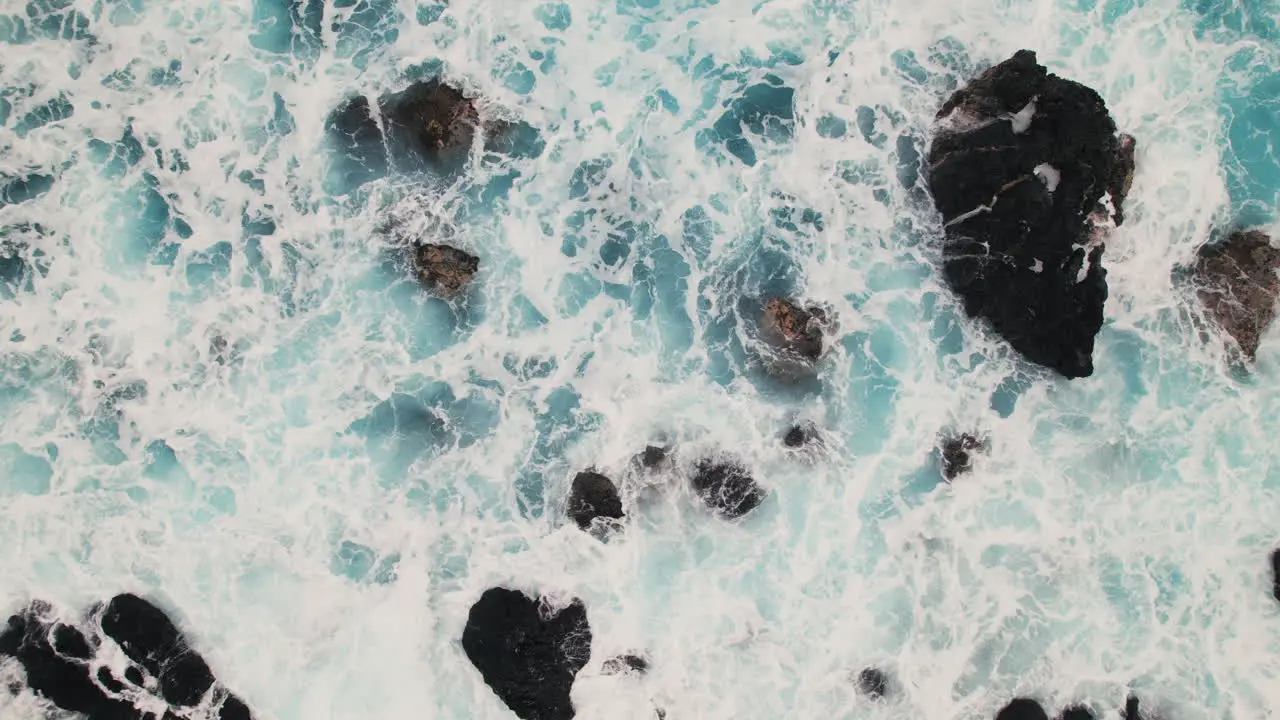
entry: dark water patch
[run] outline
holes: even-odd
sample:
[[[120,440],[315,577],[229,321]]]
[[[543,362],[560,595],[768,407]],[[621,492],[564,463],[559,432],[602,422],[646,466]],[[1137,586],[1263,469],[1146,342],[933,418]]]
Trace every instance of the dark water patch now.
[[[404,19],[394,0],[334,0],[331,29],[337,37],[334,49],[337,56],[349,60],[356,68],[364,70],[376,55],[395,43],[399,33],[398,26]]]
[[[1280,10],[1275,3],[1265,0],[1258,2],[1237,2],[1230,0],[1183,0],[1181,6],[1199,16],[1195,28],[1198,37],[1209,37],[1222,42],[1233,42],[1245,38],[1274,43],[1280,36]]]
[[[554,31],[565,31],[572,25],[572,13],[569,5],[562,2],[546,2],[539,5],[534,11],[534,17],[542,23],[547,30]]]
[[[31,43],[37,40],[94,41],[91,31],[92,21],[88,16],[73,7],[73,0],[33,0],[25,5],[25,16],[16,14],[0,16],[0,42],[18,45]]]
[[[250,36],[250,42],[255,48],[277,54],[287,54],[299,58],[313,58],[322,46],[322,28],[324,9],[324,0],[254,0],[252,20],[255,30]]]
[[[498,406],[488,393],[470,387],[468,393],[459,397],[448,383],[436,381],[415,392],[398,392],[375,406],[367,416],[351,424],[350,431],[364,437],[369,454],[381,465],[384,476],[394,484],[403,481],[410,466],[419,460],[433,458],[454,448],[467,448],[492,433],[498,423]]]
[[[386,585],[394,582],[401,556],[395,552],[384,555],[365,545],[344,539],[338,542],[331,561],[331,569],[334,574],[348,579],[356,583]]]
[[[527,451],[515,484],[519,511],[523,516],[531,518],[541,517],[548,501],[546,474],[562,466],[565,451],[574,443],[603,426],[605,418],[596,412],[581,408],[581,396],[569,386],[554,389],[536,409],[535,420],[535,439]]]
[[[49,192],[56,179],[51,175],[37,173],[21,177],[14,178],[0,175],[0,207],[13,204],[18,204],[39,198]]]
[[[158,265],[172,265],[180,248],[180,241],[190,237],[193,229],[178,215],[172,211],[171,203],[177,196],[161,194],[161,182],[152,173],[144,173],[140,181],[127,191],[122,199],[111,212],[110,217],[120,231],[116,238],[115,260],[127,266],[148,262]]]
[[[1242,226],[1265,225],[1275,221],[1280,204],[1280,155],[1273,138],[1280,137],[1280,70],[1276,70],[1276,53],[1248,47],[1229,57],[1219,84],[1219,114],[1224,121],[1227,143],[1223,151],[1223,160],[1235,223]],[[1274,27],[1265,31],[1275,34]]]
[[[134,135],[131,123],[126,127],[120,140],[112,144],[95,138],[88,142],[88,156],[91,161],[101,166],[103,175],[113,179],[122,177],[144,157],[145,151],[142,144]]]
[[[14,124],[13,131],[20,137],[24,137],[31,132],[44,126],[70,118],[74,112],[74,106],[64,95],[60,94],[28,111]]]
[[[764,82],[746,87],[740,95],[724,103],[726,110],[714,124],[707,135],[706,131],[698,133],[699,144],[715,143],[722,144],[725,150],[750,167],[757,163],[757,146],[781,145],[790,140],[794,132],[794,89],[783,85],[782,80],[774,75],[767,75]]]

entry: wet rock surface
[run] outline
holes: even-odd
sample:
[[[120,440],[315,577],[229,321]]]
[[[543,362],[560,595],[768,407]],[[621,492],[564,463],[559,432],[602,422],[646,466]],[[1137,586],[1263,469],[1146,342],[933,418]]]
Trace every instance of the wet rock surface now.
[[[720,516],[727,519],[736,519],[745,515],[760,505],[768,494],[757,484],[747,469],[737,463],[704,459],[697,464],[691,482],[694,491],[703,502]]]
[[[329,118],[328,128],[342,151],[378,175],[388,169],[411,170],[423,165],[440,169],[458,162],[465,157],[473,141],[479,120],[474,103],[459,90],[437,79],[414,82],[401,91],[381,96],[374,105],[366,96],[353,97],[341,104]]]
[[[973,454],[985,450],[985,442],[973,435],[964,433],[954,436],[945,438],[938,449],[943,477],[948,481],[970,471],[973,465]]]
[[[135,595],[121,594],[112,599],[102,611],[97,629],[89,622],[83,629],[57,621],[48,604],[36,601],[22,612],[11,617],[0,637],[0,654],[17,659],[25,671],[27,685],[36,693],[64,710],[81,713],[95,720],[156,720],[156,713],[136,707],[135,699],[154,706],[158,698],[174,709],[194,707],[211,694],[218,720],[249,720],[252,716],[246,704],[217,684],[212,671],[163,611]],[[113,640],[133,663],[124,672],[124,679],[118,678],[106,666],[91,669],[104,644]],[[165,711],[164,718],[176,717],[172,711]]]
[[[1255,359],[1260,340],[1275,319],[1277,299],[1280,295],[1280,250],[1271,244],[1269,236],[1256,230],[1233,233],[1224,242],[1207,245],[1199,251],[1194,270],[1198,298],[1212,321],[1234,340],[1245,359],[1251,362]]]
[[[794,300],[774,296],[766,301],[761,321],[762,336],[764,340],[783,352],[811,361],[817,360],[822,353],[824,333],[830,324],[826,310],[816,305],[803,305]]]
[[[644,451],[639,454],[636,459],[639,465],[644,468],[650,470],[658,468],[667,460],[669,451],[664,447],[653,445],[647,445]]]
[[[593,471],[585,471],[577,474],[572,481],[568,505],[568,515],[583,530],[589,529],[596,518],[620,519],[625,516],[619,494],[615,485],[608,477]]]
[[[462,637],[462,646],[467,657],[499,699],[522,720],[567,720],[576,714],[569,695],[575,677],[589,659],[592,636],[584,604],[577,600],[553,615],[544,615],[539,601],[518,591],[505,588],[492,588],[485,591],[471,608]]]
[[[478,269],[479,258],[456,248],[447,245],[427,243],[417,246],[414,251],[414,270],[422,285],[437,296],[447,300],[455,298],[464,292]]]
[[[1015,698],[997,713],[996,720],[1048,720],[1048,716],[1039,702],[1028,698]]]
[[[649,668],[649,662],[644,656],[629,654],[611,658],[605,661],[602,666],[602,673],[608,675],[646,674]]]
[[[817,440],[817,428],[811,423],[800,423],[789,428],[783,438],[783,443],[785,447],[796,449],[804,447],[813,443]]]
[[[888,676],[882,671],[874,667],[863,669],[859,674],[857,680],[857,686],[860,693],[871,700],[880,700],[888,694]]]
[[[1133,142],[1122,141],[1100,95],[1088,87],[1048,73],[1031,51],[1024,50],[992,68],[953,95],[940,110],[928,161],[928,185],[944,221],[943,272],[946,282],[960,297],[967,315],[983,319],[1024,358],[1071,378],[1092,375],[1094,339],[1103,322],[1103,307],[1108,293],[1102,261],[1105,229],[1121,220],[1121,200],[1112,193],[1126,194],[1132,174]]]

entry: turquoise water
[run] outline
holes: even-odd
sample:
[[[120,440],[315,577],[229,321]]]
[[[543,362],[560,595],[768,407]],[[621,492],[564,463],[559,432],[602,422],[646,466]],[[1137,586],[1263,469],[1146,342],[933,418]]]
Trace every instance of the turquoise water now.
[[[9,609],[40,596],[69,613],[123,590],[146,593],[175,610],[218,676],[264,718],[510,718],[460,652],[467,607],[493,583],[585,600],[596,640],[573,694],[581,718],[650,718],[657,703],[673,718],[988,718],[1015,693],[1115,710],[1130,688],[1173,718],[1259,718],[1280,706],[1280,626],[1265,558],[1276,537],[1273,500],[1280,485],[1280,342],[1272,331],[1250,376],[1229,372],[1220,342],[1202,336],[1178,270],[1213,229],[1238,223],[1275,228],[1280,201],[1280,6],[1275,2],[783,1],[441,2],[247,0],[243,3],[44,0],[0,5],[0,422],[0,601]],[[1027,46],[1052,70],[1095,87],[1139,148],[1135,188],[1106,256],[1111,292],[1091,378],[1069,382],[1031,370],[961,313],[934,270],[937,226],[919,168],[932,116],[944,97],[977,71]],[[444,172],[402,172],[342,155],[325,126],[330,111],[354,93],[374,96],[438,74],[476,94],[482,114],[519,123],[519,131]],[[815,381],[782,385],[758,371],[754,321],[764,294],[794,293],[832,305],[840,327]],[[424,295],[390,247],[396,232],[451,238],[482,259],[473,294],[454,305]],[[722,523],[692,503],[681,473],[702,454],[738,457],[771,493],[742,524]],[[632,521],[622,536],[602,545],[562,517],[569,477],[593,464],[622,484]],[[991,445],[971,476],[941,484],[930,451],[940,431],[980,430]],[[676,471],[643,481],[627,472],[633,455],[659,438],[677,446]],[[888,669],[901,692],[876,707],[857,698],[849,674],[873,663]],[[655,665],[643,682],[600,675],[606,657],[647,648]],[[810,457],[787,452],[780,437],[798,419],[822,428],[825,450]],[[2,696],[4,717],[40,718],[35,698]]]

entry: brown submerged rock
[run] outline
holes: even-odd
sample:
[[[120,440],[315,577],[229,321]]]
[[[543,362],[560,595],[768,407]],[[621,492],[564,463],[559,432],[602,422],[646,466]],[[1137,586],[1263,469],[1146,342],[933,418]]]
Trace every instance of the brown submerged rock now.
[[[414,269],[423,285],[443,299],[453,299],[463,292],[474,274],[478,270],[479,258],[456,248],[447,245],[435,244],[424,244],[416,248],[414,256]]]
[[[1198,297],[1213,322],[1234,339],[1245,358],[1251,362],[1255,359],[1260,339],[1276,317],[1276,300],[1280,295],[1280,250],[1271,245],[1269,236],[1259,231],[1242,231],[1232,235],[1224,242],[1201,248],[1194,271]]]
[[[766,302],[761,324],[764,339],[779,349],[799,356],[808,360],[816,360],[822,353],[824,332],[830,326],[826,311],[815,305],[804,306],[795,301],[774,296]]]

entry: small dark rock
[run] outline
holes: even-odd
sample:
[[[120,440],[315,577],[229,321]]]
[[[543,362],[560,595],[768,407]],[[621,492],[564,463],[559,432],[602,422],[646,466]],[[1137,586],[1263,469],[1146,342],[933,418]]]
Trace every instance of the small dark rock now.
[[[584,605],[577,599],[553,617],[544,617],[539,602],[518,591],[505,588],[492,588],[485,591],[471,609],[462,637],[463,651],[499,699],[522,720],[569,720],[576,715],[569,695],[576,675],[588,662],[592,637]]]
[[[984,448],[984,442],[967,433],[945,439],[939,450],[941,458],[943,476],[949,482],[959,475],[969,471],[972,467],[972,458],[971,454]]]
[[[1044,708],[1036,701],[1028,698],[1016,698],[997,713],[996,720],[1049,720]]]
[[[1277,299],[1280,295],[1280,250],[1272,246],[1268,235],[1257,231],[1236,232],[1220,244],[1207,245],[1200,250],[1194,270],[1199,299],[1214,322],[1235,340],[1241,352],[1248,361],[1253,362],[1261,338],[1275,318]]]
[[[140,669],[135,666],[129,666],[125,671],[125,679],[139,687],[143,686],[145,681],[144,677]]]
[[[824,331],[829,327],[826,311],[816,305],[803,306],[795,301],[774,296],[766,302],[761,322],[762,337],[772,345],[783,351],[811,361],[818,359],[822,352]]]
[[[700,498],[713,510],[726,519],[740,518],[761,504],[767,494],[755,481],[745,468],[731,462],[719,462],[708,459],[704,459],[697,464],[692,480],[693,488]]]
[[[884,672],[876,668],[866,668],[859,673],[857,685],[860,692],[871,700],[878,700],[886,696],[888,689],[888,679]]]
[[[1270,557],[1272,573],[1272,587],[1273,597],[1280,603],[1280,548],[1273,550]]]
[[[801,423],[791,427],[783,438],[783,442],[786,447],[793,448],[799,448],[809,444],[815,440],[817,436],[816,428],[810,423]]]
[[[1144,717],[1140,710],[1140,706],[1138,698],[1131,695],[1126,698],[1125,708],[1122,713],[1123,720],[1144,720]]]
[[[648,445],[645,449],[639,456],[640,464],[647,469],[653,469],[657,467],[666,460],[668,453],[667,448],[652,445]]]
[[[456,248],[450,246],[437,244],[423,244],[416,248],[414,256],[414,269],[419,279],[425,287],[440,297],[447,300],[456,297],[462,293],[478,269],[479,258]]]
[[[1066,707],[1058,716],[1058,720],[1096,720],[1093,712],[1087,707],[1080,705]]]
[[[632,674],[645,674],[649,667],[649,662],[646,658],[636,655],[623,655],[606,660],[603,664],[602,672],[607,675]]]
[[[589,470],[577,474],[573,479],[568,504],[568,514],[583,531],[590,527],[594,519],[601,518],[620,519],[624,517],[621,499],[613,482],[607,477],[599,473]]]
[[[141,598],[131,594],[121,594],[110,600],[100,620],[103,632],[119,644],[127,656],[158,679],[161,696],[172,705],[191,706],[198,704],[214,683],[214,676],[202,657],[190,648],[175,625],[162,611]]]

